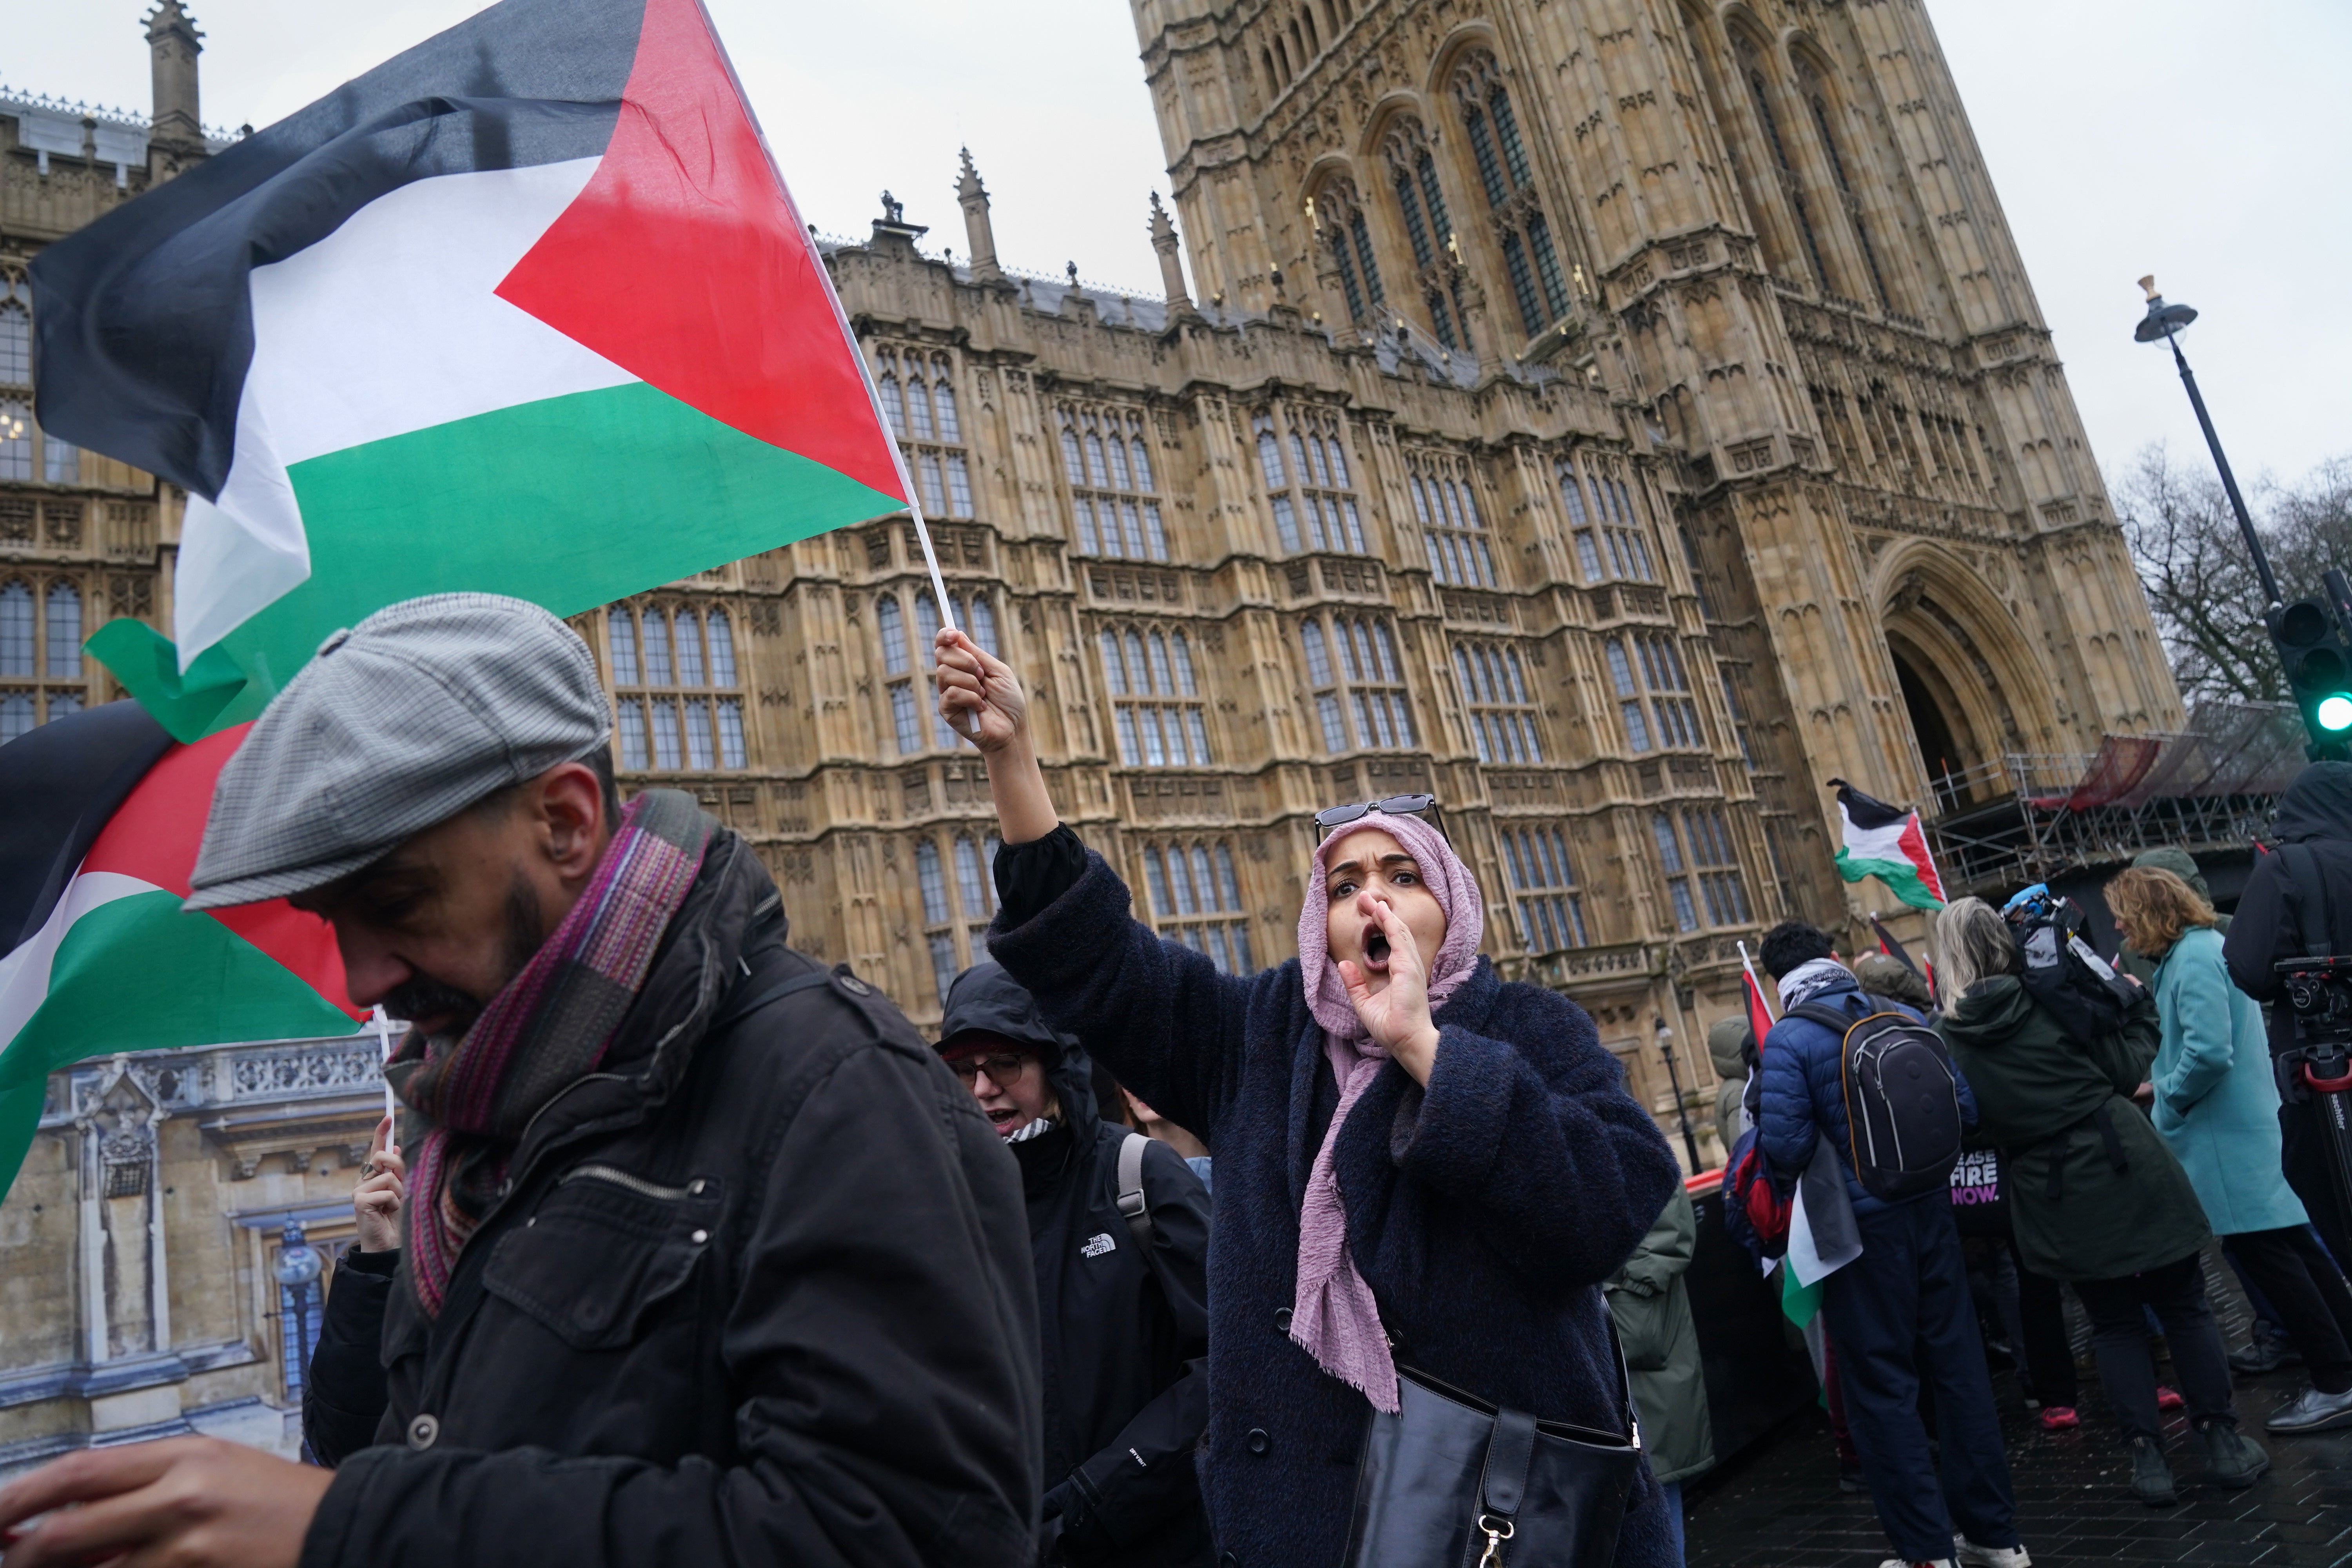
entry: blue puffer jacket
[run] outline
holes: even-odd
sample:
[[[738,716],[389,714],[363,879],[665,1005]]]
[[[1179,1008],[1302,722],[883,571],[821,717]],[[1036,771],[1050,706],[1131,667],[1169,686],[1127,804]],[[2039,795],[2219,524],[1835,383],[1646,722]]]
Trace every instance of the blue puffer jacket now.
[[[1843,1087],[1843,1037],[1820,1023],[1785,1016],[1771,1028],[1761,1055],[1761,1100],[1758,1139],[1777,1176],[1792,1182],[1811,1162],[1817,1138],[1828,1136],[1837,1154],[1856,1214],[1876,1212],[1891,1205],[1864,1190],[1853,1170],[1851,1138]],[[1835,1008],[1858,1019],[1874,1011],[1895,1010],[1916,1018],[1916,1011],[1883,998],[1867,998],[1851,978],[1807,999],[1810,1003]],[[1963,1074],[1954,1066],[1964,1123],[1972,1129],[1978,1120],[1975,1103]],[[1906,1202],[1948,1201],[1947,1194],[1933,1192]]]

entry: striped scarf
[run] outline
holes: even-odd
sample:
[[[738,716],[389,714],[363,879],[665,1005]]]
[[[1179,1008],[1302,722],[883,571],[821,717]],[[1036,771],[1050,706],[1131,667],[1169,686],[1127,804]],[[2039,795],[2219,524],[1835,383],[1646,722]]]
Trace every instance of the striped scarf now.
[[[414,1156],[408,1240],[411,1276],[419,1303],[429,1318],[440,1312],[460,1250],[504,1186],[509,1161],[532,1117],[564,1089],[596,1069],[642,985],[662,936],[682,905],[699,870],[713,825],[684,792],[654,789],[638,795],[624,812],[613,839],[572,911],[521,970],[499,992],[461,1038],[424,1043],[425,1057],[401,1086],[404,1100],[432,1124]],[[402,1056],[421,1048],[413,1038]]]

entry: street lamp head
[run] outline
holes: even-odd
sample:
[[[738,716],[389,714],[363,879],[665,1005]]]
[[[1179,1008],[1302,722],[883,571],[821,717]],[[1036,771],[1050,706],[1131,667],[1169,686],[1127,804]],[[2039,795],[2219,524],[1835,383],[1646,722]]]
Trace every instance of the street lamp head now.
[[[318,1280],[324,1270],[324,1260],[316,1249],[307,1244],[303,1228],[299,1222],[289,1220],[284,1228],[279,1257],[275,1271],[280,1285],[299,1289]]]
[[[2135,341],[2145,343],[2168,339],[2195,321],[2199,313],[2187,304],[2168,304],[2156,290],[2153,274],[2138,279],[2147,296],[2147,313],[2135,330]]]

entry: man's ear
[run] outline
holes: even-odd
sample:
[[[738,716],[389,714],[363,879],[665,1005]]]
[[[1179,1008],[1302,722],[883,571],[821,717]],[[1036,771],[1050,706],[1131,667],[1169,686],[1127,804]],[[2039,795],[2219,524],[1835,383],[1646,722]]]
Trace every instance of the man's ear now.
[[[533,797],[545,851],[558,875],[567,882],[584,880],[596,864],[610,836],[611,824],[606,821],[602,783],[595,772],[583,763],[572,762],[557,765],[534,780]]]

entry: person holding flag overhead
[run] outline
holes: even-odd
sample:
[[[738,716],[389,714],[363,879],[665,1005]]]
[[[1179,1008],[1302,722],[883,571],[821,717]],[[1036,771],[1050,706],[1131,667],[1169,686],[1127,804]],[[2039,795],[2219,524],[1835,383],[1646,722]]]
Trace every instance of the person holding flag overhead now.
[[[9,1568],[114,1559],[256,1568],[402,1563],[617,1568],[652,1562],[1024,1568],[1032,1557],[1041,1433],[1034,1286],[1018,1178],[987,1121],[898,1011],[860,980],[788,950],[780,896],[751,848],[677,791],[648,790],[616,810],[606,701],[586,646],[544,609],[492,595],[445,595],[394,605],[336,637],[269,708],[221,773],[187,901],[200,910],[287,898],[331,922],[356,1005],[384,1004],[413,1025],[391,1070],[410,1111],[405,1235],[382,1328],[385,1404],[373,1441],[329,1473],[205,1437],[79,1452],[0,1489]]]

